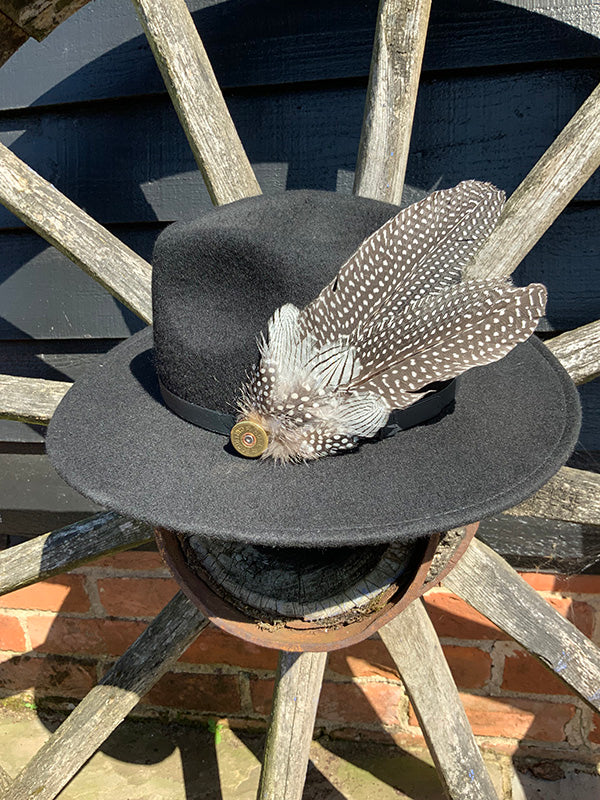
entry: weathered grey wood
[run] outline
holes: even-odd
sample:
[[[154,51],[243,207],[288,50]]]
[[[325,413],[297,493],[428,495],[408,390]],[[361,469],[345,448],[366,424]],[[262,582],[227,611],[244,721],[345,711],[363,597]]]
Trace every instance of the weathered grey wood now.
[[[0,202],[33,229],[93,277],[146,322],[151,320],[151,266],[131,250],[30,168],[5,146],[0,144]]]
[[[422,61],[431,4],[431,0],[380,0],[367,95],[353,190],[356,194],[397,204],[401,202]]]
[[[457,690],[434,629],[421,600],[415,600],[399,615],[380,629],[379,633],[398,669],[412,703],[436,766],[445,791],[451,800],[497,800],[497,795],[486,769],[459,697]]]
[[[505,206],[499,222],[492,234],[483,245],[465,271],[467,277],[497,278],[510,275],[579,190],[600,165],[600,84],[581,107],[511,196]]]
[[[559,677],[596,711],[600,711],[600,650],[572,624],[564,618],[526,583],[502,558],[480,541],[474,540],[453,571],[446,577],[444,584],[513,638]]]
[[[0,375],[0,418],[8,419],[37,424],[48,424],[57,406],[72,384],[64,381],[53,381],[37,378],[16,377],[11,375]]]
[[[96,686],[92,689],[19,774],[3,800],[52,800],[150,689],[179,657],[209,622],[201,613],[180,591]]]
[[[27,2],[23,0],[0,0],[0,10],[10,18],[30,35],[40,41],[44,38],[62,22],[86,4],[90,0],[48,0],[31,0]]]
[[[505,512],[510,515],[546,517],[571,522],[592,525],[600,525],[600,475],[589,471],[563,467],[540,490],[523,502]]]
[[[184,0],[133,0],[137,12],[164,80],[214,204],[224,204],[246,197],[260,194],[261,190],[234,125],[205,50]]]
[[[12,780],[6,771],[0,766],[0,792],[4,793],[8,788],[11,784]]]
[[[66,571],[104,556],[136,547],[153,539],[153,529],[144,523],[126,518],[113,511],[96,515],[3,551],[0,555],[0,596]]]
[[[0,7],[0,65],[3,65],[13,54],[29,38],[27,33],[10,18],[2,12]]]
[[[600,319],[581,327],[558,336],[546,343],[549,348],[562,364],[576,384],[582,384],[600,376]]]
[[[266,743],[258,796],[258,800],[300,800],[304,787],[315,720],[327,657],[327,653],[317,652],[296,653],[280,652],[270,723]]]

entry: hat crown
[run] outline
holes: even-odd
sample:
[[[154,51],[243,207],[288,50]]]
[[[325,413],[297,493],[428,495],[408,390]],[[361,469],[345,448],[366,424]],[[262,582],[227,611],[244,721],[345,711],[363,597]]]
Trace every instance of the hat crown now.
[[[397,212],[396,206],[368,199],[334,193],[302,190],[246,199],[214,209],[198,219],[169,226],[157,240],[153,260],[153,296],[155,363],[159,378],[166,388],[188,402],[230,414],[247,370],[258,358],[256,339],[275,310],[288,301],[302,308],[321,291],[361,242]]]

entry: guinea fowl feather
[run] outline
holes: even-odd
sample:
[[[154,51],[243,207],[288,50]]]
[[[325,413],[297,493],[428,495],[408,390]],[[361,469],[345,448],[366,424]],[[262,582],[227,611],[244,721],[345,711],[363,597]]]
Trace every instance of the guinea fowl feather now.
[[[507,281],[461,280],[462,271],[497,223],[505,195],[489,184],[468,180],[451,189],[440,191],[405,209],[368,237],[344,264],[332,282],[301,311],[290,303],[276,310],[268,324],[267,337],[259,340],[260,363],[252,368],[241,391],[239,419],[258,423],[268,434],[268,445],[263,455],[279,461],[303,461],[350,450],[385,426],[391,411],[407,407],[429,392],[429,384],[453,378],[472,368],[497,361],[532,334],[544,310],[547,290],[539,283],[520,288]]]

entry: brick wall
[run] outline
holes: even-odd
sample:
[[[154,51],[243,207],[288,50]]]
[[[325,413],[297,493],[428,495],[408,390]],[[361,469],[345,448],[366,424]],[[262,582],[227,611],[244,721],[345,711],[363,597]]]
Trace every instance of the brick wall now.
[[[21,703],[71,708],[134,640],[178,588],[154,552],[130,552],[112,556],[70,573],[0,598],[0,696],[10,705]],[[451,593],[438,588],[427,594],[426,601],[474,731],[482,747],[504,754],[516,753],[591,763],[600,759],[600,716],[595,716],[554,676],[484,618]],[[233,726],[264,727],[268,717],[277,652],[244,643],[210,626],[191,646],[173,669],[144,698],[134,713],[172,718],[225,719]],[[422,740],[416,719],[385,648],[378,637],[330,654],[316,725],[336,737],[394,741],[405,748],[422,746]],[[525,573],[524,578],[558,610],[597,642],[600,635],[600,576],[564,576]]]

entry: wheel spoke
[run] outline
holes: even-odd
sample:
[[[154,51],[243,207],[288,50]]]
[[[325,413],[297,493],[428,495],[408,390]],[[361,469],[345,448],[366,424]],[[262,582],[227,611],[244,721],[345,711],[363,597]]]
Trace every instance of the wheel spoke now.
[[[548,347],[559,360],[576,384],[580,385],[600,376],[600,320],[599,320],[562,334],[546,343]]]
[[[417,600],[381,629],[379,633],[398,669],[412,703],[444,787],[451,800],[497,800],[497,796],[472,732],[454,682],[434,629],[421,601]]]
[[[231,118],[205,50],[184,0],[132,0],[137,12],[172,100],[214,204],[225,204],[242,198],[261,194],[260,188]]]
[[[68,382],[56,381],[34,378],[27,378],[8,375],[0,375],[0,418],[16,420],[32,424],[48,424],[58,404],[72,384]]]
[[[136,547],[153,539],[152,528],[144,523],[128,519],[114,512],[102,513],[30,540],[0,553],[0,596],[107,555]]]
[[[523,502],[505,512],[512,515],[542,517],[575,523],[591,525],[600,525],[600,475],[587,471],[563,467],[535,494]]]
[[[354,184],[354,192],[359,195],[397,204],[401,202],[415,106],[429,16],[431,0],[380,0],[365,111]]]
[[[600,86],[598,86],[559,135],[508,200],[498,224],[466,269],[467,277],[497,278],[510,275],[579,190],[600,165]]]
[[[110,670],[96,687],[92,689],[20,773],[4,796],[4,800],[52,800],[102,744],[138,702],[181,655],[208,623],[199,611],[180,591]]]
[[[147,322],[151,322],[151,269],[150,265],[60,192],[51,184],[36,173],[6,147],[0,144],[0,202],[24,222],[89,274],[135,313]]]
[[[300,800],[304,786],[316,714],[327,657],[327,653],[316,652],[296,653],[282,651],[280,655],[273,700],[273,706],[265,750],[258,800]]]
[[[512,569],[504,559],[480,541],[473,540],[466,553],[445,579],[444,584],[513,638],[559,677],[596,711],[600,711],[600,650],[583,634],[553,608]]]

